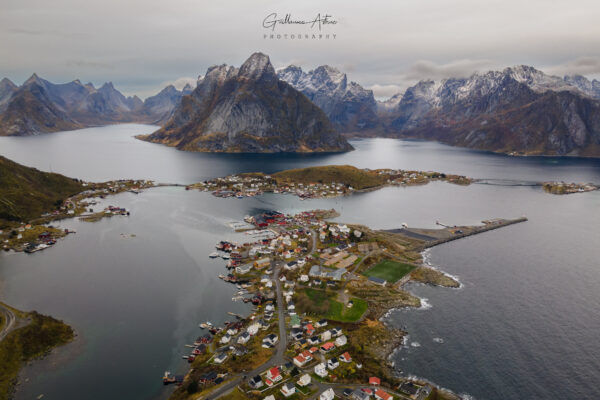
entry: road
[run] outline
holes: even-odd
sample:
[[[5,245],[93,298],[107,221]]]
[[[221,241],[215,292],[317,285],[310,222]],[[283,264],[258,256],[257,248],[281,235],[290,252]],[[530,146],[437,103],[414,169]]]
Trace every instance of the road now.
[[[275,348],[275,352],[267,362],[256,368],[250,371],[235,375],[232,379],[207,396],[205,400],[214,400],[228,393],[242,383],[244,377],[250,378],[272,367],[281,365],[286,363],[285,354],[288,344],[288,337],[285,322],[285,311],[281,283],[279,280],[281,269],[284,263],[280,261],[272,264],[276,290],[279,333],[279,340]],[[360,384],[325,383],[313,380],[313,384],[318,387],[318,391],[315,395],[311,396],[309,400],[316,399],[325,390],[329,388],[339,389],[344,388],[362,388],[369,387],[377,389],[368,385]],[[317,234],[314,230],[310,230],[312,238],[312,247],[309,253],[313,253],[317,248]],[[353,270],[353,271],[368,257],[378,252],[374,251],[366,255]],[[385,389],[387,391],[403,399],[407,399],[406,397],[396,392]],[[309,368],[305,372],[309,372]]]
[[[243,373],[248,379],[262,372],[271,367],[281,365],[285,363],[284,355],[287,348],[288,338],[286,330],[285,322],[284,305],[281,284],[279,278],[282,262],[274,264],[274,271],[273,278],[275,282],[277,301],[278,320],[279,332],[279,340],[276,345],[275,352],[269,360],[265,363],[251,371]],[[234,378],[213,392],[208,395],[207,400],[216,399],[232,390],[241,383],[244,378],[243,374],[237,374]]]
[[[16,320],[14,313],[8,308],[1,303],[0,304],[0,312],[3,316],[6,321],[0,333],[0,341],[2,341],[6,336],[14,327]]]

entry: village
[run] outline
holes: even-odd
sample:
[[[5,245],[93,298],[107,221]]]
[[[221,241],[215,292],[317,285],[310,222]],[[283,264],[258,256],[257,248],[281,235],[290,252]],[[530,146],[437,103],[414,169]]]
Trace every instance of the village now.
[[[384,306],[419,306],[419,300],[401,289],[410,278],[412,272],[429,268],[421,264],[420,254],[416,253],[422,241],[404,236],[395,243],[388,238],[401,235],[383,233],[379,235],[368,229],[326,221],[338,215],[334,210],[314,210],[291,216],[273,211],[245,218],[248,238],[256,239],[245,243],[219,242],[209,257],[221,257],[230,273],[218,275],[225,281],[237,285],[238,292],[231,300],[252,303],[255,307],[249,316],[231,314],[235,319],[217,327],[208,321],[200,324],[200,329],[207,331],[189,344],[190,353],[181,356],[191,364],[191,371],[185,376],[165,372],[163,383],[180,385],[170,398],[177,399],[219,398],[281,400],[286,398],[332,400],[336,397],[360,400],[370,400],[454,398],[452,394],[443,392],[426,382],[406,379],[392,373],[386,353],[401,345],[404,333],[386,327],[379,319],[386,309],[377,304],[383,295],[389,303]],[[421,279],[425,274],[418,274],[414,279]]]
[[[272,175],[267,175],[260,173],[248,173],[218,178],[187,186],[186,190],[195,189],[209,192],[218,197],[235,197],[240,198],[251,197],[265,193],[290,194],[298,196],[301,200],[315,198],[329,198],[347,195],[357,191],[374,190],[391,185],[402,186],[421,185],[438,180],[461,185],[468,185],[473,181],[464,176],[446,174],[435,172],[409,171],[394,169],[361,170],[353,167],[343,166],[329,166],[325,172],[316,167],[299,170],[292,170],[279,172]]]
[[[143,190],[156,186],[152,181],[138,180],[119,180],[101,183],[81,183],[85,190],[64,200],[54,211],[44,213],[37,219],[24,223],[16,224],[12,227],[0,230],[0,238],[3,250],[32,253],[46,249],[56,244],[58,239],[62,238],[69,234],[77,233],[73,230],[54,227],[55,221],[68,218],[79,217],[82,221],[91,222],[99,221],[100,219],[119,215],[126,216],[131,213],[123,208],[110,205],[99,211],[95,211],[93,207],[108,196],[126,192],[138,194]]]

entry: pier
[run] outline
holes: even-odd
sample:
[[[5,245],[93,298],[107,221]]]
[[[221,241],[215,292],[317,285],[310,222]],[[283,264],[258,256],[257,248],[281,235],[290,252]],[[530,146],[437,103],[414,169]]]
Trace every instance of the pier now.
[[[527,221],[529,220],[525,217],[514,219],[492,219],[481,221],[485,225],[477,226],[449,226],[436,221],[436,224],[445,227],[442,229],[429,229],[405,228],[385,230],[387,232],[401,235],[414,240],[418,240],[423,242],[423,249],[429,248],[455,240],[511,225]]]

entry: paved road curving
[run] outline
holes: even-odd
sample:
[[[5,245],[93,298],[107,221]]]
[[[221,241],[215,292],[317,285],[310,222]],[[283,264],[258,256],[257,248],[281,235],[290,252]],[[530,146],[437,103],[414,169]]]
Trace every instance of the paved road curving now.
[[[6,320],[4,326],[0,332],[0,341],[1,341],[13,330],[16,320],[14,313],[8,308],[1,303],[0,304],[0,312]]]
[[[284,364],[285,360],[284,355],[287,348],[287,344],[288,340],[286,332],[283,297],[281,287],[281,283],[279,280],[279,275],[282,263],[275,264],[273,278],[275,282],[277,298],[277,303],[279,330],[279,340],[275,348],[275,352],[269,360],[265,363],[251,371],[244,373],[247,378],[250,378],[271,367]],[[241,374],[236,374],[234,378],[223,386],[211,393],[205,398],[208,400],[215,399],[229,392],[241,383],[244,378]]]

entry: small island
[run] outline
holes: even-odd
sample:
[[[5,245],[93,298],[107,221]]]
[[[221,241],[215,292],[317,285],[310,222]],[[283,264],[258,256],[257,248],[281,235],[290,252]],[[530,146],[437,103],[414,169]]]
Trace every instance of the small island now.
[[[595,191],[600,189],[600,186],[595,184],[589,183],[576,183],[554,182],[543,182],[542,186],[545,192],[558,195],[579,193]]]
[[[347,165],[338,166],[332,165],[287,170],[270,174],[265,174],[260,172],[250,173],[243,173],[215,179],[187,186],[186,190],[195,189],[213,192],[213,195],[220,197],[250,197],[264,193],[294,194],[302,199],[315,198],[327,198],[341,196],[363,191],[377,190],[387,186],[408,186],[423,185],[433,181],[441,181],[461,185],[470,185],[472,180],[464,176],[434,172],[412,171],[392,169],[360,169]]]

